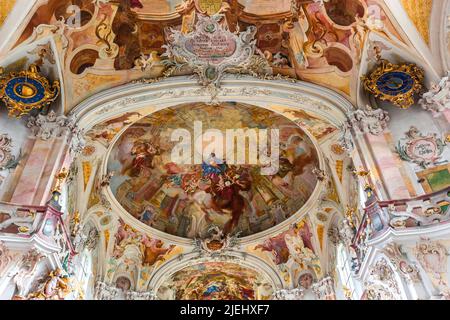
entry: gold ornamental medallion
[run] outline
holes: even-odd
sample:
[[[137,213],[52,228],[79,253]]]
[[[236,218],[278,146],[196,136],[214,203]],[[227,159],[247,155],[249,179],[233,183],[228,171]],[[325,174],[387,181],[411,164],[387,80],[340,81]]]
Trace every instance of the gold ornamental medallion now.
[[[217,14],[220,10],[222,6],[222,0],[196,0],[195,2],[198,10],[202,13],[206,14],[210,16]]]

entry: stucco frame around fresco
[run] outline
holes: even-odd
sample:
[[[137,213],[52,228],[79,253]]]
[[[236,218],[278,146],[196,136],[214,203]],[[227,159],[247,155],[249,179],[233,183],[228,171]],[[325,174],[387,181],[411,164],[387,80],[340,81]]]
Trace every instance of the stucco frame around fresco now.
[[[270,109],[270,105],[282,105],[289,108],[306,111],[325,119],[337,127],[342,127],[346,120],[346,113],[350,112],[353,108],[350,102],[333,91],[324,89],[312,84],[300,82],[294,83],[282,80],[269,82],[248,77],[240,77],[229,75],[224,79],[223,84],[217,95],[211,96],[210,92],[187,77],[170,78],[160,82],[151,84],[132,84],[109,90],[88,99],[75,108],[71,113],[74,118],[79,119],[77,125],[85,133],[97,124],[126,112],[141,111],[144,106],[151,105],[155,107],[154,112],[168,107],[191,102],[217,103],[228,101],[251,104],[260,107]],[[288,230],[291,225],[299,220],[315,206],[325,188],[323,183],[318,183],[312,195],[301,210],[279,225],[256,234],[238,239],[240,245],[246,245],[260,241],[272,235]],[[131,217],[119,204],[109,188],[105,188],[104,194],[111,204],[111,209],[118,213],[125,223],[150,235],[174,244],[191,246],[193,241],[164,233],[148,226]],[[111,147],[104,156],[100,174],[107,175],[107,160],[111,151]],[[126,125],[110,144],[112,147],[121,134],[130,126]],[[325,162],[323,155],[319,152],[319,158],[320,168],[324,168]],[[317,150],[321,149],[314,137],[307,133]]]

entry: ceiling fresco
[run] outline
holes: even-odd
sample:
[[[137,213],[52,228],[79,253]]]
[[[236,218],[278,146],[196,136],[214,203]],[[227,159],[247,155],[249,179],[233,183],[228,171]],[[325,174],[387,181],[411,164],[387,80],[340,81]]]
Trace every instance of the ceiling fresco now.
[[[217,262],[207,262],[182,269],[171,276],[163,285],[160,289],[160,294],[162,294],[170,288],[175,292],[175,298],[178,300],[263,300],[268,299],[273,292],[273,288],[261,274],[254,270],[233,263]]]
[[[0,289],[0,299],[27,299],[168,300],[312,300],[404,298],[421,300],[450,297],[450,259],[450,231],[445,234],[450,216],[450,73],[445,75],[450,59],[450,0],[114,0],[0,0],[0,219]]]
[[[145,224],[170,234],[182,237],[193,238],[205,236],[212,226],[218,226],[225,232],[247,236],[270,228],[281,223],[299,211],[314,191],[318,178],[312,173],[319,165],[317,152],[311,140],[296,123],[272,111],[254,106],[234,103],[222,103],[219,107],[197,103],[168,108],[145,117],[132,125],[122,134],[113,148],[109,159],[108,170],[113,173],[111,188],[116,198],[125,210]],[[221,147],[227,157],[221,155],[220,147],[209,149],[219,137],[207,138],[211,130],[216,130],[223,136]],[[179,140],[178,136],[172,136],[180,129],[190,134],[188,139]],[[180,160],[173,156],[181,150]],[[274,150],[275,140],[279,144],[278,151]],[[263,162],[263,156],[271,159]]]
[[[142,79],[157,79],[168,76],[175,76],[193,72],[189,70],[171,68],[166,54],[173,29],[185,35],[191,33],[200,17],[210,14],[220,17],[219,24],[232,32],[244,31],[250,27],[255,27],[256,50],[253,59],[260,69],[257,74],[267,75],[287,77],[323,85],[343,94],[352,101],[356,100],[357,80],[361,65],[367,63],[361,60],[368,32],[373,32],[381,35],[388,41],[407,43],[406,39],[386,12],[382,1],[370,0],[346,0],[344,7],[341,1],[330,0],[321,5],[321,1],[278,1],[274,7],[273,2],[264,0],[250,1],[175,1],[153,0],[101,1],[74,0],[68,1],[50,0],[47,4],[36,9],[25,28],[21,29],[15,47],[34,39],[44,38],[56,31],[42,26],[55,26],[59,29],[56,49],[60,66],[64,75],[66,91],[64,98],[67,111],[88,97],[102,90]],[[426,32],[426,26],[420,30]]]

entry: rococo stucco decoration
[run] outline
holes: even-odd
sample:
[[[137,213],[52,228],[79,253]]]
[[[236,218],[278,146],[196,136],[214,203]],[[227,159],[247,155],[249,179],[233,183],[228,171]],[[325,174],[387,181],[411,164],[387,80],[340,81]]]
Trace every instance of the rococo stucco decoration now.
[[[435,134],[430,134],[426,135],[421,133],[416,127],[412,126],[405,134],[405,138],[399,140],[398,145],[396,149],[402,160],[414,163],[423,168],[427,168],[428,166],[437,164],[440,160],[446,146],[446,143]]]
[[[450,98],[449,1],[407,0],[125,0],[19,0],[0,3],[0,300],[145,300],[152,312],[163,305],[156,300],[288,300],[296,307],[300,300],[450,300],[450,223]],[[178,318],[177,308],[164,308],[167,319]]]
[[[235,35],[218,22],[224,17],[220,16],[205,17],[200,15],[192,33],[185,35],[181,32],[177,30],[171,30],[169,46],[167,44],[165,54],[173,65],[180,69],[186,66],[191,67],[199,77],[200,81],[203,85],[213,84],[219,86],[221,79],[226,71],[232,67],[238,67],[249,62],[254,54],[256,41],[254,37],[257,31],[255,27],[251,26],[245,31]]]
[[[7,134],[1,134],[0,137],[0,170],[5,170],[14,167],[12,166],[15,161],[15,157],[12,153],[12,141],[11,137]]]

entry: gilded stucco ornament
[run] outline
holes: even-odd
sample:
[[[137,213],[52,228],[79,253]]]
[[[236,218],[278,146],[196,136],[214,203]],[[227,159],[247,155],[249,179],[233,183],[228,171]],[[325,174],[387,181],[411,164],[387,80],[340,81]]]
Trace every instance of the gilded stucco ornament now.
[[[407,63],[395,64],[383,59],[381,59],[378,66],[368,75],[361,77],[366,91],[383,101],[388,101],[401,108],[406,109],[410,108],[415,102],[414,96],[420,92],[423,86],[424,75],[424,71],[416,65]]]
[[[52,191],[53,192],[61,193],[62,191],[63,185],[69,175],[69,170],[68,172],[67,168],[62,168],[62,170],[55,175],[55,178],[56,182],[54,187]]]
[[[57,270],[51,271],[43,283],[39,284],[38,289],[27,296],[24,300],[64,300],[74,290],[71,282],[71,278],[60,269],[55,269]]]
[[[35,231],[33,227],[36,219],[36,210],[31,210],[27,212],[23,212],[16,210],[8,213],[9,218],[4,219],[0,224],[0,231],[4,231],[6,229],[11,226],[16,226],[18,231],[22,235],[28,235]]]
[[[55,81],[51,84],[48,79],[41,75],[36,64],[31,64],[28,70],[19,72],[12,72],[4,77],[0,76],[0,98],[6,105],[9,112],[9,116],[15,118],[19,118],[30,113],[33,109],[41,109],[47,106],[56,100],[60,92],[60,85],[59,81]]]
[[[195,0],[195,5],[198,11],[204,14],[211,16],[216,14],[220,12],[222,8],[222,0]]]

